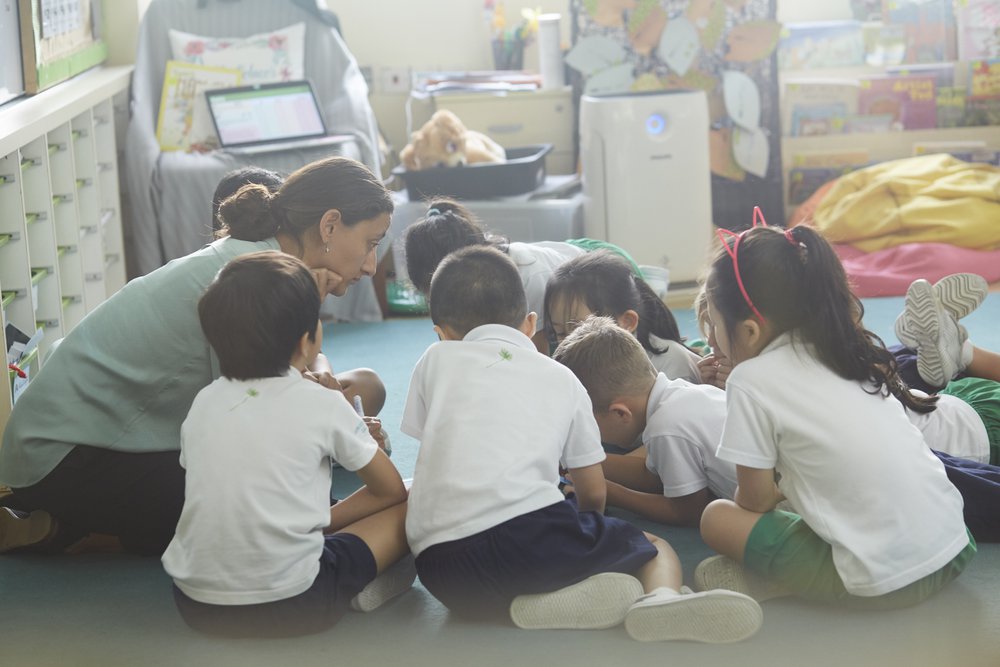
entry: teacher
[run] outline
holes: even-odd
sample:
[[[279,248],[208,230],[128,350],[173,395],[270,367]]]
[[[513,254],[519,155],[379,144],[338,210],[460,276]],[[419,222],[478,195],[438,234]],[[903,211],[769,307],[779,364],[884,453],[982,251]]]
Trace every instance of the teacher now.
[[[85,317],[61,342],[18,400],[4,432],[0,458],[0,483],[13,489],[13,494],[0,498],[0,552],[20,548],[57,551],[94,532],[117,536],[127,552],[159,556],[171,540],[184,501],[184,472],[179,462],[180,427],[196,394],[220,375],[219,364],[201,329],[196,306],[204,290],[226,263],[239,255],[275,249],[301,259],[313,272],[322,294],[343,295],[352,284],[376,271],[376,248],[388,229],[393,206],[390,194],[366,166],[348,158],[334,157],[308,164],[289,176],[276,193],[256,184],[246,185],[221,205],[222,239],[134,280]],[[362,369],[334,376],[322,355],[310,370],[312,378],[327,386],[342,389],[349,399],[359,393],[368,411],[376,413],[384,401],[384,387],[375,372]],[[240,474],[240,460],[232,461],[232,475]]]

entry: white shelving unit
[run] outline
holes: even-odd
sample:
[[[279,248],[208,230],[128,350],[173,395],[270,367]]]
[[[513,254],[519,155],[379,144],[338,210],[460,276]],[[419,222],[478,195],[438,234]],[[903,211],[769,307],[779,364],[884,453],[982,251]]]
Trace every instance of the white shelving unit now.
[[[83,317],[126,283],[119,193],[115,123],[116,112],[124,108],[132,67],[111,67],[94,69],[33,97],[0,108],[0,292],[2,299],[0,338],[7,350],[5,331],[8,322],[29,335],[40,329],[45,332],[36,354],[26,365],[29,378],[39,369],[53,343],[78,324]],[[11,384],[6,375],[0,389],[0,432],[5,425],[12,406]]]

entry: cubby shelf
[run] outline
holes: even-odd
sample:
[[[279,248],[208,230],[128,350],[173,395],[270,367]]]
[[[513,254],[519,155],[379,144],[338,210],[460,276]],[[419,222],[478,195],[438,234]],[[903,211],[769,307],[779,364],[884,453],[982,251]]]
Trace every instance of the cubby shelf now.
[[[42,329],[41,343],[19,365],[30,377],[41,367],[53,343],[75,326],[83,317],[125,284],[125,269],[118,176],[116,118],[126,106],[131,67],[99,67],[34,96],[0,107],[0,320],[0,336],[7,350],[5,327],[10,323],[29,336]],[[0,432],[4,427],[12,406],[11,382],[0,382]]]

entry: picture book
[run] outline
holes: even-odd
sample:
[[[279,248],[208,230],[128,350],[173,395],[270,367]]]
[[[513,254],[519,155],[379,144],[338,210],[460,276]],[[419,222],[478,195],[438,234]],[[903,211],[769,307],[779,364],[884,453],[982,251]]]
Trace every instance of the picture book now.
[[[935,128],[937,124],[936,84],[934,76],[914,75],[893,77],[870,77],[860,81],[858,113],[864,115],[892,114],[894,129],[912,130]]]
[[[955,61],[957,55],[956,40],[956,26],[953,5],[954,0],[883,0],[882,20],[885,25],[901,26],[904,34],[905,48],[904,63],[929,63]]]
[[[839,133],[845,131],[847,119],[858,112],[859,83],[855,80],[819,79],[801,79],[787,81],[782,98],[782,124],[785,134],[792,136],[802,136]]]
[[[983,126],[1000,124],[1000,58],[969,62],[967,97],[965,111],[964,124],[968,126]]]
[[[157,139],[162,151],[172,151],[211,150],[218,147],[218,142],[204,95],[205,90],[234,87],[240,85],[242,74],[236,69],[211,67],[171,60],[167,64],[162,91],[157,127]]]
[[[958,56],[961,61],[969,61],[994,58],[1000,58],[1000,4],[995,0],[958,0],[955,5],[957,29],[957,44]]]
[[[961,127],[965,125],[966,103],[966,88],[957,86],[938,87],[936,92],[937,126],[943,128]]]
[[[822,21],[824,22],[790,23],[783,27],[778,47],[778,61],[780,69],[787,70],[857,66],[865,63],[865,48],[860,21]]]

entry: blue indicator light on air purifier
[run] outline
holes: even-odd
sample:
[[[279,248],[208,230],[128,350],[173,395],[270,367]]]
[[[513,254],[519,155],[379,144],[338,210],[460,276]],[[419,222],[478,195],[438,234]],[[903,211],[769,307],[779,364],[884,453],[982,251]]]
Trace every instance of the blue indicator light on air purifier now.
[[[647,118],[645,124],[647,133],[654,136],[662,134],[666,128],[666,120],[662,114],[654,113]]]

